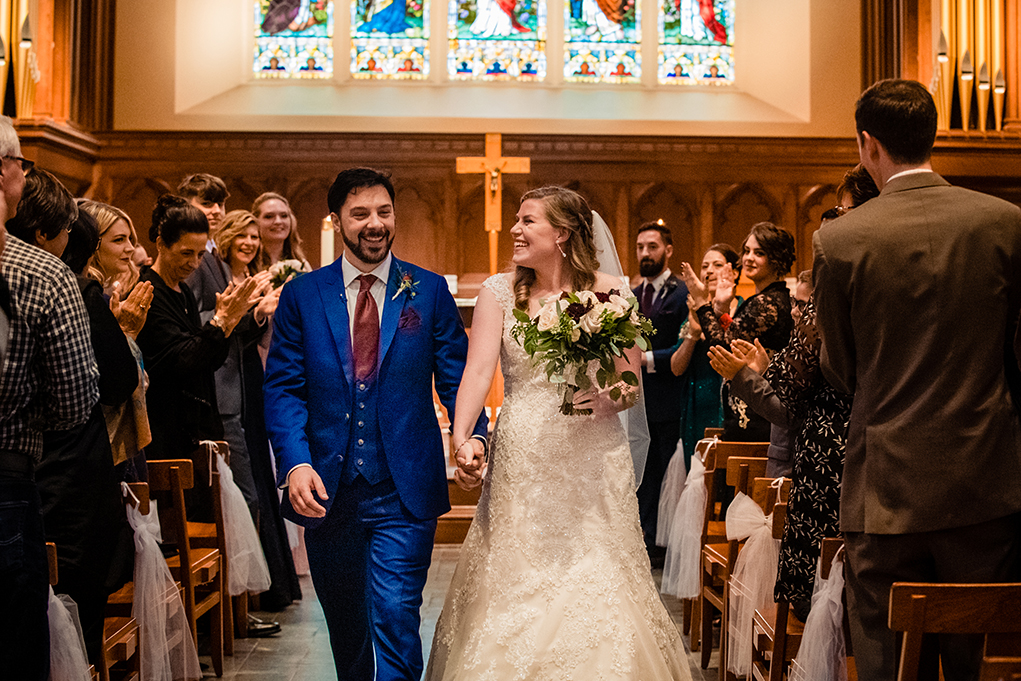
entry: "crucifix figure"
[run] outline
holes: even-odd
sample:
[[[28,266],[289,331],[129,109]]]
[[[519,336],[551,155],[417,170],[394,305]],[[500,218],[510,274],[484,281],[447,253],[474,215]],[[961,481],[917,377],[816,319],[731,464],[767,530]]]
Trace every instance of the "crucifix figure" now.
[[[456,172],[460,174],[475,173],[484,173],[488,178],[488,182],[484,183],[486,190],[485,215],[485,229],[489,234],[490,274],[497,274],[497,259],[498,235],[501,230],[502,198],[502,174],[507,173],[521,173],[526,174],[530,172],[530,157],[502,157],[501,153],[502,139],[501,134],[486,134],[485,157],[456,157]]]

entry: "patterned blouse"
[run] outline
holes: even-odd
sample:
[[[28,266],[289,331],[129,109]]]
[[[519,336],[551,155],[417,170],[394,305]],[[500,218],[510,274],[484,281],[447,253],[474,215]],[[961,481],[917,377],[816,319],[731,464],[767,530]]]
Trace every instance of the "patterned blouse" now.
[[[787,345],[793,325],[790,294],[785,281],[780,280],[773,283],[740,305],[729,324],[724,329],[724,323],[715,314],[711,304],[702,305],[697,312],[704,333],[711,345],[721,344],[729,346],[734,339],[742,339],[751,342],[757,338],[768,350],[779,351]]]

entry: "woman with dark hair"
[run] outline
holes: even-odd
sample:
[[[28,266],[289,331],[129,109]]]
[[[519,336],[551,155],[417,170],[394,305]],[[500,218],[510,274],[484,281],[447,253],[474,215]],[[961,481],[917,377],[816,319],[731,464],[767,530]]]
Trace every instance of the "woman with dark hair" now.
[[[536,317],[543,303],[569,291],[594,300],[601,294],[632,297],[623,282],[598,270],[592,211],[583,197],[563,187],[546,187],[524,194],[513,229],[515,272],[491,276],[483,285],[476,305],[465,373],[458,391],[452,436],[458,462],[457,480],[469,486],[488,477],[437,627],[426,678],[432,681],[466,678],[630,678],[678,680],[691,678],[682,644],[658,596],[640,526],[632,458],[618,412],[635,402],[638,393],[614,401],[611,390],[590,389],[576,393],[574,406],[592,410],[590,415],[563,415],[559,388],[540,371],[512,334],[517,311]],[[482,442],[469,436],[489,391],[498,360],[505,378],[505,398],[491,444],[491,465],[485,474]],[[640,367],[639,348],[625,350],[619,366]]]
[[[722,404],[720,398],[721,378],[710,366],[707,354],[710,345],[702,332],[696,309],[689,309],[688,319],[682,326],[671,359],[671,369],[674,374],[683,377],[685,385],[682,395],[681,438],[686,469],[690,469],[690,460],[696,444],[704,435],[705,428],[722,426],[723,420]],[[710,247],[703,259],[701,267],[701,279],[710,298],[715,298],[718,283],[726,280],[728,286],[741,275],[740,258],[730,245],[722,242]],[[739,305],[742,301],[738,299],[733,301],[733,305]]]
[[[734,295],[732,285],[717,285],[715,301],[710,301],[705,287],[687,264],[682,264],[682,276],[687,284],[703,331],[710,345],[729,346],[736,339],[751,341],[758,339],[765,348],[774,352],[781,350],[787,345],[793,325],[790,294],[784,278],[794,263],[795,257],[793,235],[770,222],[760,222],[753,226],[742,246],[742,270],[755,286],[755,294],[739,306],[732,317],[728,308]],[[743,401],[729,393],[729,386],[725,381],[722,390],[724,409],[724,439],[732,441],[752,441],[765,442],[770,440],[770,423],[751,411]]]
[[[143,271],[140,279],[153,285],[152,306],[138,339],[150,381],[147,397],[147,408],[153,440],[148,450],[149,459],[190,458],[200,440],[223,440],[223,429],[217,406],[214,373],[226,359],[230,344],[228,339],[250,307],[256,303],[258,283],[253,277],[238,286],[231,285],[218,297],[213,316],[203,325],[194,295],[184,280],[197,268],[204,253],[208,234],[208,221],[203,213],[183,198],[169,194],[160,197],[153,211],[149,237],[156,245],[158,255],[152,267]],[[193,493],[194,502],[204,504],[196,515],[208,517],[208,501]]]

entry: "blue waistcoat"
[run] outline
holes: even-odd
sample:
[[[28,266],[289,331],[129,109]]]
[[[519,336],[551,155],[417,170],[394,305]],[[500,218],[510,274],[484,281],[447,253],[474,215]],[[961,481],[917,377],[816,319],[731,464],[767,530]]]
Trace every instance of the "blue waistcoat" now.
[[[351,423],[351,433],[348,443],[348,449],[341,475],[342,482],[349,485],[361,474],[372,486],[390,478],[391,473],[387,464],[378,419],[378,383],[375,372],[368,379],[356,382]]]

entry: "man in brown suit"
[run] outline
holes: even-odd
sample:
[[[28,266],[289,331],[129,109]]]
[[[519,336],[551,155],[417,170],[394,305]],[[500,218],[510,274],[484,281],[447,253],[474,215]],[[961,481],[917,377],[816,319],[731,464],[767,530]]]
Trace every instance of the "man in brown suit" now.
[[[889,588],[896,581],[965,582],[1011,581],[1018,578],[1021,513],[1021,424],[1007,384],[1017,374],[1014,341],[1021,302],[1021,211],[1011,203],[947,184],[928,163],[936,131],[936,112],[931,95],[917,81],[889,80],[876,83],[861,96],[856,107],[857,138],[862,162],[881,190],[881,195],[820,229],[814,236],[817,321],[823,341],[822,370],[832,385],[854,395],[841,496],[841,522],[847,553],[847,590],[853,647],[860,678],[875,681],[896,678],[897,641],[888,627]],[[981,639],[945,636],[938,642],[947,681],[976,678]]]

